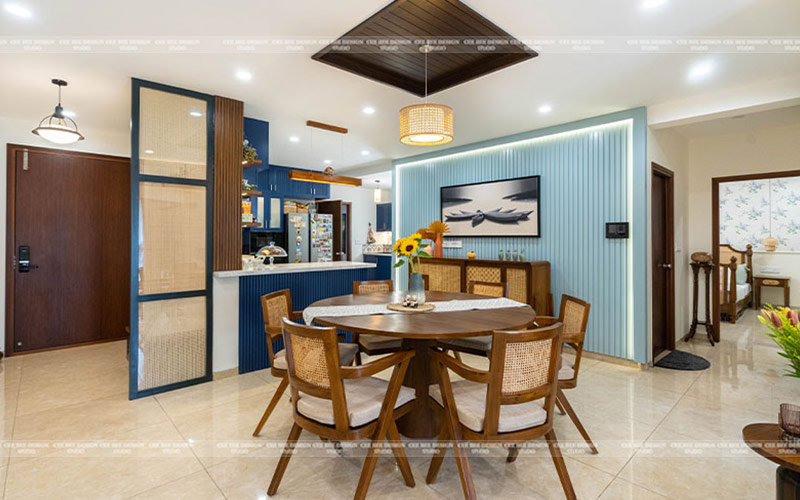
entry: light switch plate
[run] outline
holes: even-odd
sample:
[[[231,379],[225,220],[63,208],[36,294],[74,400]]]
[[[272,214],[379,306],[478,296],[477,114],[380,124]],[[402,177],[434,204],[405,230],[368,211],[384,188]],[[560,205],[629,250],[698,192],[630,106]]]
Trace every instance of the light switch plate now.
[[[457,248],[459,249],[463,247],[462,241],[460,240],[453,240],[445,239],[447,240],[443,240],[443,248]]]

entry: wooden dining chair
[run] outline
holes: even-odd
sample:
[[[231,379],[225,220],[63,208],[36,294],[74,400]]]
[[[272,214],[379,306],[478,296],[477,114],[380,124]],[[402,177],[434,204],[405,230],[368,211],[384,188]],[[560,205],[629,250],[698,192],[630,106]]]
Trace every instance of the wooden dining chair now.
[[[362,335],[353,332],[353,342],[358,345],[358,353],[356,357],[356,364],[361,365],[361,352],[370,356],[393,353],[400,350],[402,341],[400,338],[381,335]],[[371,281],[353,281],[353,295],[363,295],[373,293],[389,293],[393,292],[393,280],[375,280]]]
[[[415,399],[415,391],[401,384],[414,353],[410,351],[398,352],[361,366],[353,367],[340,367],[338,351],[340,344],[336,340],[336,329],[301,325],[283,318],[283,333],[287,354],[289,383],[291,387],[294,423],[268,489],[269,496],[276,493],[300,435],[305,430],[317,435],[324,440],[339,441],[371,440],[354,498],[365,499],[381,448],[387,435],[392,442],[392,451],[407,486],[413,487],[415,483],[394,419],[410,412]],[[372,376],[393,367],[389,382]]]
[[[562,345],[569,345],[575,352],[574,363],[564,358],[559,374],[558,390],[556,404],[562,414],[567,413],[593,453],[597,455],[598,451],[565,395],[563,390],[577,387],[579,369],[590,309],[590,304],[577,298],[567,295],[562,295],[559,317],[537,316],[536,321],[538,325],[543,326],[559,323],[563,323]]]
[[[559,367],[561,324],[557,324],[544,328],[520,331],[495,331],[492,336],[493,344],[489,370],[485,371],[470,367],[440,351],[432,350],[439,377],[439,383],[429,387],[429,395],[444,411],[435,457],[431,461],[426,480],[428,484],[435,482],[446,451],[447,440],[451,440],[465,497],[469,499],[477,498],[468,458],[462,448],[464,441],[480,443],[502,443],[510,446],[507,462],[515,461],[518,454],[517,444],[545,436],[566,498],[576,498],[553,427],[553,412],[558,386],[557,376]],[[450,370],[464,379],[451,383]]]
[[[491,351],[492,341],[492,336],[486,335],[486,336],[458,338],[440,341],[439,346],[446,350],[453,350],[456,355],[456,358],[460,360],[459,352],[489,357]],[[499,298],[508,298],[508,284],[504,282],[495,282],[469,281],[467,288],[469,294],[482,295]]]
[[[267,294],[261,297],[262,311],[266,336],[270,371],[274,377],[280,378],[280,383],[253,433],[253,437],[258,437],[263,427],[288,386],[286,354],[285,350],[275,353],[273,344],[282,334],[281,319],[285,317],[295,320],[302,318],[302,312],[292,310],[291,291],[286,289]],[[339,350],[341,364],[348,365],[352,363],[357,353],[357,346],[353,344],[342,344]]]

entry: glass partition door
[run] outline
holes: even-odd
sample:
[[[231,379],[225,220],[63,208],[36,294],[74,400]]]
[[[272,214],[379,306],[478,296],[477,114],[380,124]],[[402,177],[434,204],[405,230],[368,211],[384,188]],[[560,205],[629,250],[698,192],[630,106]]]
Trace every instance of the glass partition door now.
[[[131,399],[211,380],[212,317],[212,236],[214,132],[213,127],[214,103],[213,96],[135,79],[132,83],[132,131],[131,176],[132,202],[130,392]]]

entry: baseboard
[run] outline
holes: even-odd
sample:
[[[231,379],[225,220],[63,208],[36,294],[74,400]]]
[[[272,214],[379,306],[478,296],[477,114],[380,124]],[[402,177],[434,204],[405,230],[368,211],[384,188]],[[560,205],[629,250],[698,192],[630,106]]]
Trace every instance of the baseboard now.
[[[230,369],[217,372],[213,373],[213,380],[218,380],[228,378],[239,375],[238,366]]]

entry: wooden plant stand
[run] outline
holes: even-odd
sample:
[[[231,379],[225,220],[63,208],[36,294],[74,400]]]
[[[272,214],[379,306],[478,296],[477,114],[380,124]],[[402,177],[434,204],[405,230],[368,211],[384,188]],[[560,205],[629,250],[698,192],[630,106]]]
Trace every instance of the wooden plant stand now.
[[[687,342],[695,335],[698,325],[705,326],[707,337],[712,346],[716,345],[713,338],[713,325],[711,321],[711,300],[712,298],[710,289],[711,273],[714,265],[710,262],[690,262],[693,274],[693,303],[692,322],[688,333],[684,336],[683,340]],[[699,275],[702,268],[705,276],[705,321],[698,321],[698,293]]]

